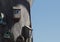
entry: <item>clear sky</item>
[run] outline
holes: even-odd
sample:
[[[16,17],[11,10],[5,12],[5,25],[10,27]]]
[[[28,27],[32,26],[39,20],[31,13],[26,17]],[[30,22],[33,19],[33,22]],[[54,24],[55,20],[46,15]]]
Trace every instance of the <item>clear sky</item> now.
[[[60,42],[60,0],[34,0],[33,4],[31,8],[31,16],[32,20],[31,18],[32,22],[33,34],[33,38],[34,42]]]

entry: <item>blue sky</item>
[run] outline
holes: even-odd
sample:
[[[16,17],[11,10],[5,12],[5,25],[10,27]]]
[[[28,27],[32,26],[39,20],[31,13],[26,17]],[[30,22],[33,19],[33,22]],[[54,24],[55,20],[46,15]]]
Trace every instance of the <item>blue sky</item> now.
[[[33,38],[34,42],[60,42],[60,0],[34,0],[33,4],[31,8],[31,18],[32,22],[33,34]]]

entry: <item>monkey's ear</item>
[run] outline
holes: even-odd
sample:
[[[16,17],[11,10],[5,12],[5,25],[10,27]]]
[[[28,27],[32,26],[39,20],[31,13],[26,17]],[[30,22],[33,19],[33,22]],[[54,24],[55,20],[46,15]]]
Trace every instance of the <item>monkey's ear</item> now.
[[[24,26],[23,28],[22,26],[22,34],[24,38],[29,38],[31,35],[29,31],[33,30],[29,27],[28,26]]]

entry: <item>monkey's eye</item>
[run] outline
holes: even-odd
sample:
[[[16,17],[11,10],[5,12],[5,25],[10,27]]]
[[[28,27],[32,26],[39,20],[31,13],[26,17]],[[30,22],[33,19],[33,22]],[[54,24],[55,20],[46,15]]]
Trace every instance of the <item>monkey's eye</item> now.
[[[13,6],[13,14],[19,14],[21,12],[21,8],[20,10],[19,6]]]
[[[20,18],[21,12],[21,10],[19,6],[13,6],[13,12],[14,18]]]
[[[18,22],[20,20],[21,10],[19,9],[13,9],[14,21],[14,22]]]
[[[13,9],[13,14],[16,14],[20,13],[20,9]]]
[[[20,18],[21,10],[19,9],[13,9],[13,14],[15,18]]]

